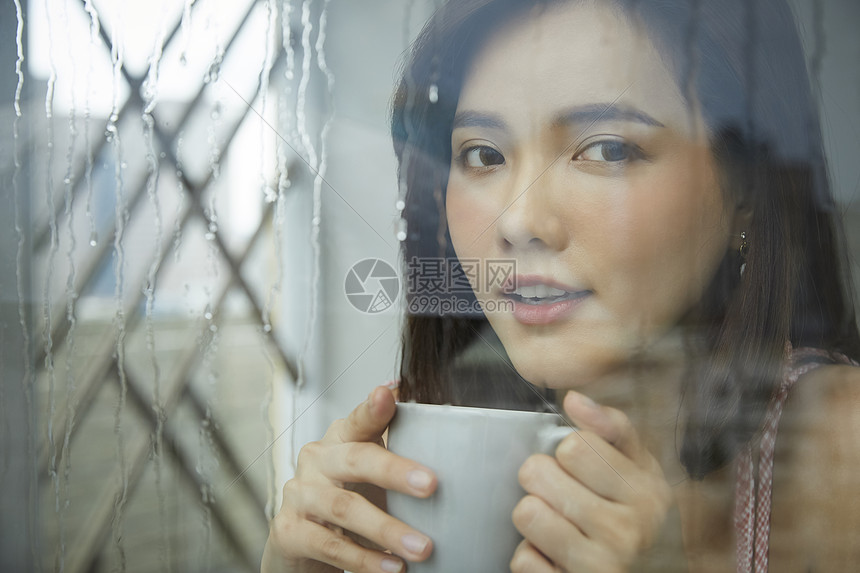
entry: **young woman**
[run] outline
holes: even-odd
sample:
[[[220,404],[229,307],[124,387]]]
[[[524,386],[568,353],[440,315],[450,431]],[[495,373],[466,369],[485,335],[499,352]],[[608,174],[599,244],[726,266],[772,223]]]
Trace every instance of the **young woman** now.
[[[828,187],[819,126],[799,39],[789,9],[782,0],[629,0],[595,1],[458,0],[443,7],[420,35],[394,101],[393,132],[407,197],[406,261],[443,258],[456,261],[512,261],[516,280],[490,285],[480,273],[469,276],[472,292],[448,295],[464,312],[410,314],[405,339],[398,399],[533,408],[557,399],[581,431],[566,438],[552,456],[533,455],[521,468],[519,479],[527,493],[510,517],[525,539],[515,550],[511,571],[765,571],[843,571],[860,561],[860,392],[860,342],[844,269],[836,212]],[[385,450],[382,436],[397,406],[391,388],[378,388],[345,419],[334,422],[323,439],[302,448],[295,478],[285,485],[283,509],[273,521],[263,561],[263,571],[398,571],[432,553],[432,541],[385,513],[384,489],[428,497],[438,484],[431,471]],[[514,385],[498,384],[496,376],[467,376],[466,349],[491,345],[496,336],[516,372]]]

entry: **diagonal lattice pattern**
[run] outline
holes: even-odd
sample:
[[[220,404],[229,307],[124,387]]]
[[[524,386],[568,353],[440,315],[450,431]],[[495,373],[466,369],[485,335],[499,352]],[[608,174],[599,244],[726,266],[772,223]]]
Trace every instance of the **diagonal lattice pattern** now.
[[[60,153],[52,153],[41,185],[48,200],[35,200],[34,277],[43,299],[36,313],[36,381],[47,422],[36,459],[45,524],[45,566],[73,572],[126,567],[133,557],[136,518],[149,512],[151,525],[169,530],[174,494],[202,526],[203,547],[186,545],[163,532],[151,567],[162,570],[171,562],[187,571],[224,562],[248,571],[257,569],[257,556],[271,510],[263,470],[246,472],[249,454],[228,430],[231,402],[219,396],[238,392],[224,387],[242,377],[226,376],[218,361],[236,349],[223,347],[234,331],[250,332],[260,350],[252,369],[272,381],[297,379],[295,360],[273,320],[273,278],[261,282],[254,269],[268,260],[283,217],[281,203],[254,192],[246,199],[259,204],[253,228],[233,237],[216,208],[219,190],[225,186],[223,171],[243,130],[258,120],[250,107],[234,100],[235,114],[222,113],[226,104],[211,95],[222,66],[244,34],[259,33],[261,19],[271,24],[277,15],[260,2],[246,3],[216,61],[189,101],[164,112],[143,97],[148,72],[137,76],[124,66],[115,67],[130,94],[111,118],[70,116],[67,135],[50,122],[48,148],[59,150],[61,135],[68,137],[69,150],[64,178],[53,177],[51,159],[62,160]],[[161,351],[153,341],[176,322],[170,312],[159,313],[159,285],[184,280],[186,285],[201,278],[182,271],[185,257],[206,259],[205,308],[191,310],[192,319],[180,320],[181,342]],[[243,87],[248,100],[258,105],[268,86],[284,75],[285,52],[278,49],[253,86]],[[263,185],[275,189],[289,172],[291,193],[300,193],[310,183],[300,161],[280,167]],[[90,16],[104,49],[111,51],[114,37],[88,1],[67,3]],[[200,177],[182,162],[197,152],[217,155]],[[200,116],[210,118],[206,146],[189,135]],[[181,41],[183,23],[177,20],[164,38],[164,53]],[[235,480],[235,486],[225,493],[231,504],[213,497],[218,485]],[[138,231],[155,220],[162,224],[155,234]],[[93,215],[91,210],[115,211],[114,217]],[[88,246],[87,223],[98,230]],[[189,14],[196,12],[205,1],[189,3]],[[243,397],[266,395],[265,387]],[[116,141],[102,135],[115,129]],[[265,436],[256,435],[254,444],[265,443]],[[146,570],[138,557],[134,570]],[[253,414],[261,427],[259,405]]]

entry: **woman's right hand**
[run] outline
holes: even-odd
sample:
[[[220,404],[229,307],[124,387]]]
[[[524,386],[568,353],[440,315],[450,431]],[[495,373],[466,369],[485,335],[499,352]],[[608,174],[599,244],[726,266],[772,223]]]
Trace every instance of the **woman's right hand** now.
[[[382,386],[373,390],[367,400],[356,407],[347,418],[334,421],[322,439],[305,445],[299,453],[295,477],[287,482],[283,489],[283,505],[271,523],[261,567],[262,573],[329,573],[346,570],[356,573],[396,572],[405,570],[402,558],[412,561],[423,561],[432,552],[432,540],[391,516],[364,496],[349,489],[351,484],[359,484],[378,500],[384,500],[384,490],[390,489],[421,498],[427,497],[436,490],[437,480],[433,473],[417,463],[393,454],[385,448],[382,437],[396,410],[395,398],[390,389]],[[353,538],[367,540],[367,546],[356,542]]]

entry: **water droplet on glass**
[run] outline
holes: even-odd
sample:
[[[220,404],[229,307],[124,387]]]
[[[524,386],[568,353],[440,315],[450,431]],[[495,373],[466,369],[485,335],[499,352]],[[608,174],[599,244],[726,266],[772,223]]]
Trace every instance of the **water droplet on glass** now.
[[[434,104],[438,102],[438,85],[434,83],[430,85],[428,96],[430,102]]]
[[[121,165],[121,169],[127,169],[128,166],[127,162],[122,162]]]
[[[217,331],[217,326],[213,324],[211,326],[210,324],[209,330],[214,333],[215,332]]]
[[[400,218],[397,223],[397,229],[396,236],[399,241],[405,241],[407,237],[407,223],[406,219]]]
[[[205,235],[205,239],[208,241],[213,241],[215,237],[214,233],[208,232]]]
[[[272,203],[276,201],[278,196],[277,191],[268,186],[264,187],[264,197],[266,203]]]
[[[210,221],[208,228],[209,232],[213,234],[218,232],[218,228],[217,224],[213,221],[211,223]]]
[[[204,318],[207,320],[212,320],[213,316],[211,312],[207,312],[204,314]]]
[[[93,247],[97,246],[98,242],[98,237],[97,233],[94,232],[90,235],[89,244],[92,248]]]
[[[272,328],[270,324],[269,325],[268,323],[263,325],[263,331],[267,333],[271,332]]]
[[[398,200],[395,206],[398,211],[402,211],[405,207],[405,202],[402,200]]]
[[[159,156],[161,159],[165,159],[166,158],[166,154],[165,152],[161,152],[159,155]]]
[[[317,226],[320,225],[320,217],[316,216],[312,218],[312,224],[313,226]]]

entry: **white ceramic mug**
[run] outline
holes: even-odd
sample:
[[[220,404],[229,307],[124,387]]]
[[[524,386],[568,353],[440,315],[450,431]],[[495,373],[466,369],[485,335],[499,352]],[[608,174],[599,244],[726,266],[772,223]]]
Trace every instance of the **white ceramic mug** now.
[[[390,425],[388,448],[396,454],[416,461],[433,470],[438,478],[438,488],[430,498],[422,499],[388,490],[388,513],[431,537],[435,546],[431,555],[425,562],[408,564],[409,573],[433,572],[440,573],[496,573],[507,571],[514,552],[522,538],[514,526],[511,517],[514,507],[525,494],[518,482],[518,472],[525,459],[536,452],[552,455],[559,442],[573,430],[559,414],[410,403],[398,403],[396,413]]]

